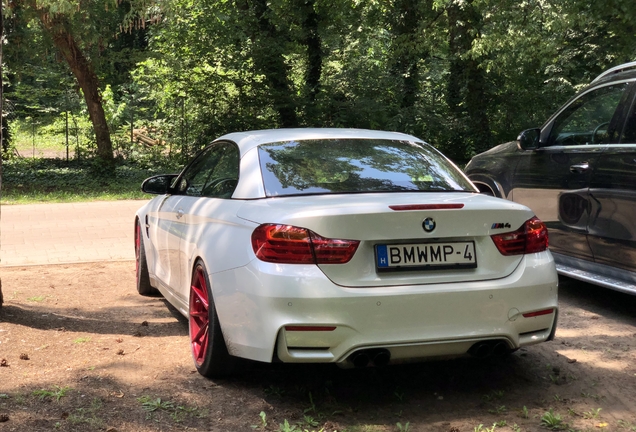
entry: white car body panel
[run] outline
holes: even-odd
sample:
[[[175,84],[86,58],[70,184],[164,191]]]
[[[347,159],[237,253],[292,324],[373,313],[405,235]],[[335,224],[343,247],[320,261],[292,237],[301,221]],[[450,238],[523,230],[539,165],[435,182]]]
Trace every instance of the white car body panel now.
[[[238,185],[231,198],[238,199],[250,199],[264,197],[265,193],[262,179],[260,171],[260,163],[257,148],[252,148],[242,155],[241,160],[240,173]]]
[[[546,340],[552,329],[554,314],[526,319],[519,314],[545,308],[557,308],[557,278],[554,263],[548,251],[523,257],[524,263],[506,278],[491,281],[417,286],[397,286],[377,288],[348,288],[335,285],[314,266],[280,265],[254,260],[246,267],[211,275],[211,282],[226,343],[232,355],[268,362],[272,360],[275,343],[285,325],[337,325],[337,331],[304,334],[301,342],[286,334],[288,342],[278,346],[278,355],[282,360],[292,362],[343,362],[352,351],[359,348],[390,347],[394,345],[409,345],[413,347],[446,344],[446,348],[438,347],[437,355],[454,355],[454,344],[457,340],[475,342],[496,337],[508,340],[511,347],[517,348]],[[426,357],[426,350],[422,347],[422,354],[415,357]],[[290,350],[288,346],[305,349]]]

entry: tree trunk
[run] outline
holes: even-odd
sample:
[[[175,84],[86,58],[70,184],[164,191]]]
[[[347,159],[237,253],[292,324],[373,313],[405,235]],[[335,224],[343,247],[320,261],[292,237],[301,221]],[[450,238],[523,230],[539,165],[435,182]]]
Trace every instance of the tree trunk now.
[[[303,19],[302,23],[303,35],[302,43],[306,46],[307,62],[307,67],[305,75],[305,83],[307,91],[307,117],[310,123],[316,120],[316,99],[320,90],[323,61],[322,42],[318,30],[320,18],[315,9],[315,0],[302,0],[299,5],[303,12]]]
[[[488,95],[486,89],[486,80],[477,60],[469,56],[475,36],[480,31],[481,17],[471,0],[461,3],[452,1],[447,10],[449,30],[449,45],[450,57],[449,74],[447,84],[447,102],[454,119],[453,135],[452,139],[456,144],[449,154],[451,158],[459,161],[470,157],[475,153],[485,150],[490,147],[491,135],[489,120],[487,115],[488,101]]]
[[[278,113],[281,125],[286,128],[299,126],[289,78],[289,67],[286,63],[283,54],[284,48],[282,39],[273,23],[269,20],[268,16],[271,12],[267,0],[251,0],[249,4],[257,22],[258,30],[250,35],[254,45],[253,54],[255,66],[265,77],[269,86],[274,107]]]
[[[91,64],[77,44],[73,36],[68,29],[68,25],[62,17],[50,15],[45,9],[37,9],[41,24],[49,35],[69,66],[83,92],[89,115],[95,131],[98,157],[106,161],[113,161],[113,148],[99,90],[99,82]]]
[[[401,109],[410,109],[415,105],[418,97],[420,76],[419,63],[421,59],[427,57],[427,53],[422,51],[419,47],[419,39],[422,31],[419,23],[423,18],[420,9],[425,3],[418,0],[396,0],[393,5],[392,16],[396,18],[392,24],[392,28],[394,37],[391,49],[393,57],[392,73],[400,83],[399,103]],[[432,8],[426,1],[426,7]]]

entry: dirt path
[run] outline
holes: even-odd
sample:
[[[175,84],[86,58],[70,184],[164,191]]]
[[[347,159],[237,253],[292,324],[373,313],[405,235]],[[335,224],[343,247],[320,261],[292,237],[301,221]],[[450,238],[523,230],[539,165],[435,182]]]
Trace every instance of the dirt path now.
[[[470,432],[491,430],[512,431],[546,430],[542,423],[573,430],[636,431],[636,298],[570,280],[562,280],[560,325],[555,341],[523,349],[505,359],[484,361],[470,359],[348,371],[328,366],[270,365],[253,364],[237,378],[220,381],[205,380],[194,371],[188,348],[187,322],[160,298],[139,297],[134,290],[134,262],[110,263],[1,268],[5,304],[0,314],[0,431],[102,430],[117,431],[190,430],[201,431],[246,431],[259,430],[380,432],[405,430],[416,431]]]

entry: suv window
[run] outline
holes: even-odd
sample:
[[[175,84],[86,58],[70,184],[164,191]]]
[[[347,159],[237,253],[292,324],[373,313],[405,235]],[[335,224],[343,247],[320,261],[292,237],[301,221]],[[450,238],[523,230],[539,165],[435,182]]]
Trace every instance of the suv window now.
[[[233,192],[237,184],[239,171],[239,156],[238,149],[235,145],[228,143],[221,143],[212,145],[204,150],[185,170],[179,178],[177,188],[178,193],[198,197],[206,197],[229,198]]]
[[[621,139],[621,143],[627,143],[631,144],[636,143],[636,99],[633,102],[626,120],[622,138]]]
[[[623,83],[603,87],[589,92],[577,99],[571,104],[555,119],[547,141],[547,145],[559,145],[566,146],[571,145],[604,144],[618,141],[619,129],[611,122],[629,84]]]

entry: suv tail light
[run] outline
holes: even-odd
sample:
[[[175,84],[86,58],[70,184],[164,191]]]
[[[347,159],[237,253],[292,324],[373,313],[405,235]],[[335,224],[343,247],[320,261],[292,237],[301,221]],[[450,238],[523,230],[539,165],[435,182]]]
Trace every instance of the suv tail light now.
[[[511,255],[526,254],[544,251],[548,248],[548,232],[544,223],[535,216],[527,221],[516,231],[491,236],[500,253],[507,256]]]
[[[350,240],[330,239],[321,236],[308,229],[288,225],[264,224],[256,228],[251,236],[252,246],[257,258],[266,262],[294,264],[341,264],[350,261],[358,247],[360,241]]]

